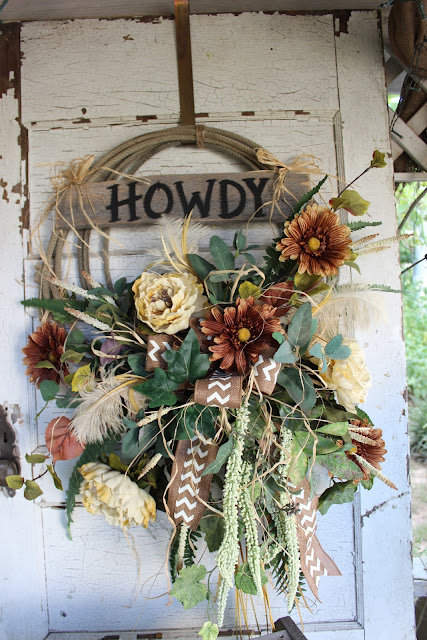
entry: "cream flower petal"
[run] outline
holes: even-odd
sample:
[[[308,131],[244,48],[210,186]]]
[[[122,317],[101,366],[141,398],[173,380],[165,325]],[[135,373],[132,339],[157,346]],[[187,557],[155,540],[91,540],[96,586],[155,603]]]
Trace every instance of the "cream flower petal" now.
[[[338,403],[344,406],[347,411],[355,413],[355,406],[365,401],[368,389],[371,383],[371,376],[366,366],[364,355],[362,350],[356,341],[345,338],[342,343],[349,346],[351,350],[351,354],[348,359],[331,361],[327,370],[324,374],[320,374],[329,388],[335,391],[336,398]]]

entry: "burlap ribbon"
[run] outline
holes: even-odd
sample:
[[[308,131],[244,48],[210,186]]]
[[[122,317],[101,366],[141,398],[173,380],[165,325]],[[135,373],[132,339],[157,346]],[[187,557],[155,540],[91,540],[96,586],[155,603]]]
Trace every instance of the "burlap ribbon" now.
[[[171,516],[177,525],[183,522],[188,525],[191,530],[196,530],[206,508],[202,501],[208,502],[212,478],[212,474],[202,476],[204,470],[216,458],[218,447],[211,440],[201,441],[197,435],[190,440],[180,440],[177,445],[171,474],[172,482],[168,494],[168,506]]]
[[[147,354],[145,368],[148,371],[154,371],[156,368],[167,369],[167,362],[162,356],[167,350],[171,350],[175,339],[171,336],[164,334],[156,334],[148,337],[147,344]]]
[[[333,561],[322,548],[316,534],[317,523],[316,522],[316,513],[318,505],[318,497],[316,496],[310,499],[311,486],[308,480],[304,479],[297,487],[289,483],[291,489],[299,492],[293,496],[293,501],[301,510],[295,515],[298,527],[297,533],[300,552],[301,568],[306,579],[307,583],[315,597],[318,599],[318,588],[320,577],[324,575],[339,576],[341,573],[336,565]]]

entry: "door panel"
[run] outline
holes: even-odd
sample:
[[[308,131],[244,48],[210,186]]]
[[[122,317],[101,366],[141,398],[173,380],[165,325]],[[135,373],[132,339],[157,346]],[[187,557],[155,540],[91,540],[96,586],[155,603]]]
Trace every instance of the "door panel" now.
[[[205,113],[197,122],[233,131],[256,141],[285,162],[304,152],[321,158],[323,169],[333,176],[353,178],[365,167],[374,148],[389,150],[382,53],[375,12],[353,13],[346,24],[334,20],[333,15],[311,16],[249,14],[192,17],[196,111]],[[50,193],[48,164],[93,154],[97,156],[132,137],[173,125],[179,119],[173,20],[141,22],[137,20],[91,21],[23,24],[22,28],[22,115],[29,132],[29,179],[32,223]],[[204,604],[185,613],[177,601],[167,606],[167,579],[163,563],[170,532],[163,513],[149,530],[131,531],[128,537],[78,506],[72,527],[73,543],[66,540],[62,496],[47,483],[35,509],[18,496],[11,500],[0,496],[6,515],[0,526],[21,531],[21,543],[13,546],[22,575],[7,598],[22,590],[22,609],[30,615],[26,567],[30,560],[33,591],[35,583],[47,607],[30,614],[39,622],[35,634],[5,605],[8,640],[41,640],[49,629],[51,638],[99,638],[123,630],[137,629],[162,632],[166,638],[194,638],[207,615]],[[320,581],[320,603],[310,602],[313,612],[301,611],[308,639],[413,639],[408,481],[406,467],[407,446],[405,404],[402,395],[405,383],[400,298],[385,295],[390,323],[357,336],[365,348],[374,383],[366,406],[376,423],[384,429],[388,451],[384,469],[400,489],[396,495],[378,483],[374,492],[364,492],[354,505],[334,506],[325,517],[318,515],[318,538],[344,575]],[[20,451],[43,450],[45,424],[59,412],[48,408],[36,421],[41,399],[25,383],[18,352],[38,318],[17,305],[23,291],[15,285],[13,319],[5,317],[15,334],[13,346],[5,342],[13,368],[10,398],[30,398],[23,405],[23,421],[18,434]],[[241,170],[232,161],[208,150],[186,148],[163,151],[144,165],[140,175]],[[115,230],[111,251],[112,277],[136,276],[152,258],[154,232]],[[381,171],[372,171],[359,183],[362,194],[371,201],[372,217],[383,220],[382,238],[396,233],[391,166]],[[386,253],[367,256],[362,265],[363,280],[399,287],[399,267],[396,247]],[[28,249],[24,263],[26,298],[35,295],[33,277],[39,258],[35,241],[23,244]],[[91,273],[103,281],[98,240],[92,237]],[[286,615],[284,601],[270,594],[273,619]],[[33,516],[31,544],[25,549],[22,528]],[[6,260],[3,271],[12,282],[21,268]],[[20,251],[22,246],[13,211],[8,209],[10,225]],[[78,281],[72,245],[68,281]],[[73,462],[58,463],[58,473],[66,480]],[[256,226],[249,233],[271,238],[271,230]],[[233,627],[235,615],[232,597],[225,624]],[[265,627],[265,613],[260,605],[256,611],[260,626]],[[47,221],[41,236],[45,247],[51,230]],[[225,239],[230,238],[230,230],[214,228]],[[200,248],[207,248],[211,227]],[[9,138],[14,136],[9,116]],[[69,257],[64,254],[64,273]],[[332,184],[324,193],[327,200]]]

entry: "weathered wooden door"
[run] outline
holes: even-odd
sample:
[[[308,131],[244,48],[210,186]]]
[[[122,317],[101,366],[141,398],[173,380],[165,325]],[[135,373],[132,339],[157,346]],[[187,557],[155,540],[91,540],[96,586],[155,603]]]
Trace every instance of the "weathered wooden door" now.
[[[32,280],[39,257],[29,230],[49,192],[49,163],[102,153],[131,137],[178,123],[179,113],[173,19],[137,20],[84,20],[0,25],[2,57],[0,126],[1,210],[0,258],[1,270],[0,307],[1,399],[16,437],[24,472],[29,476],[23,454],[44,446],[44,428],[52,415],[46,412],[36,419],[41,403],[27,384],[19,353],[36,319],[24,312],[19,299],[38,293]],[[315,15],[255,14],[194,16],[192,20],[195,96],[198,121],[250,137],[285,162],[304,152],[319,157],[328,173],[353,179],[367,164],[374,148],[389,152],[389,138],[381,40],[376,12],[355,12],[339,19],[331,14]],[[44,494],[36,505],[0,494],[0,533],[1,561],[0,636],[2,640],[41,640],[45,638],[145,638],[158,631],[165,638],[195,638],[207,614],[203,604],[186,613],[177,601],[169,606],[163,559],[170,535],[167,521],[160,513],[156,525],[128,537],[80,508],[76,509],[72,543],[66,539],[62,497],[46,483]],[[358,336],[366,351],[374,382],[366,407],[377,425],[384,430],[388,450],[385,472],[399,488],[397,493],[379,483],[374,492],[362,492],[353,505],[334,506],[319,522],[318,537],[344,575],[320,580],[320,603],[312,602],[312,612],[301,611],[309,640],[404,640],[414,638],[408,484],[404,348],[401,330],[401,303],[398,295],[387,295],[388,323]],[[242,170],[229,160],[202,149],[183,148],[161,152],[143,167],[150,174]],[[359,182],[363,196],[370,200],[372,216],[383,221],[381,236],[393,236],[396,230],[391,161],[385,170],[371,172]],[[146,251],[156,240],[148,234],[122,231],[116,234],[122,245],[111,245],[113,277],[139,275]],[[363,258],[364,281],[400,286],[397,248]],[[273,618],[286,614],[283,600],[272,597]],[[65,480],[72,465],[58,462],[58,471]],[[232,628],[236,614],[231,603],[225,625]],[[98,259],[92,256],[93,274],[102,279]],[[264,627],[265,614],[259,607],[257,620]]]

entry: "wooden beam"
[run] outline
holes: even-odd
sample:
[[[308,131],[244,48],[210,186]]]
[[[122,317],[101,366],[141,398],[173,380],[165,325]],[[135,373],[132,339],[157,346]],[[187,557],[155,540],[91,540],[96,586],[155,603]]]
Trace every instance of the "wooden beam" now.
[[[403,173],[394,173],[394,179],[395,183],[404,182],[423,182],[427,181],[427,172],[407,172]]]
[[[427,103],[425,103],[406,123],[411,130],[418,136],[423,132],[427,125]],[[402,153],[402,149],[398,142],[392,141],[392,156],[394,162]]]
[[[400,62],[399,62],[392,57],[390,57],[387,61],[385,65],[385,70],[386,86],[389,87],[394,80],[404,71]]]
[[[9,0],[0,15],[2,20],[36,20],[78,18],[107,18],[149,16],[174,16],[174,0],[166,0],[115,0],[36,0]],[[233,13],[251,11],[322,11],[331,12],[335,10],[370,10],[378,8],[381,0],[222,0],[191,0],[191,13]]]
[[[391,137],[417,164],[425,170],[427,170],[427,146],[411,129],[404,121],[399,118],[397,118],[394,123],[393,128],[391,131]],[[391,122],[395,115],[391,109],[389,109],[390,120]]]

